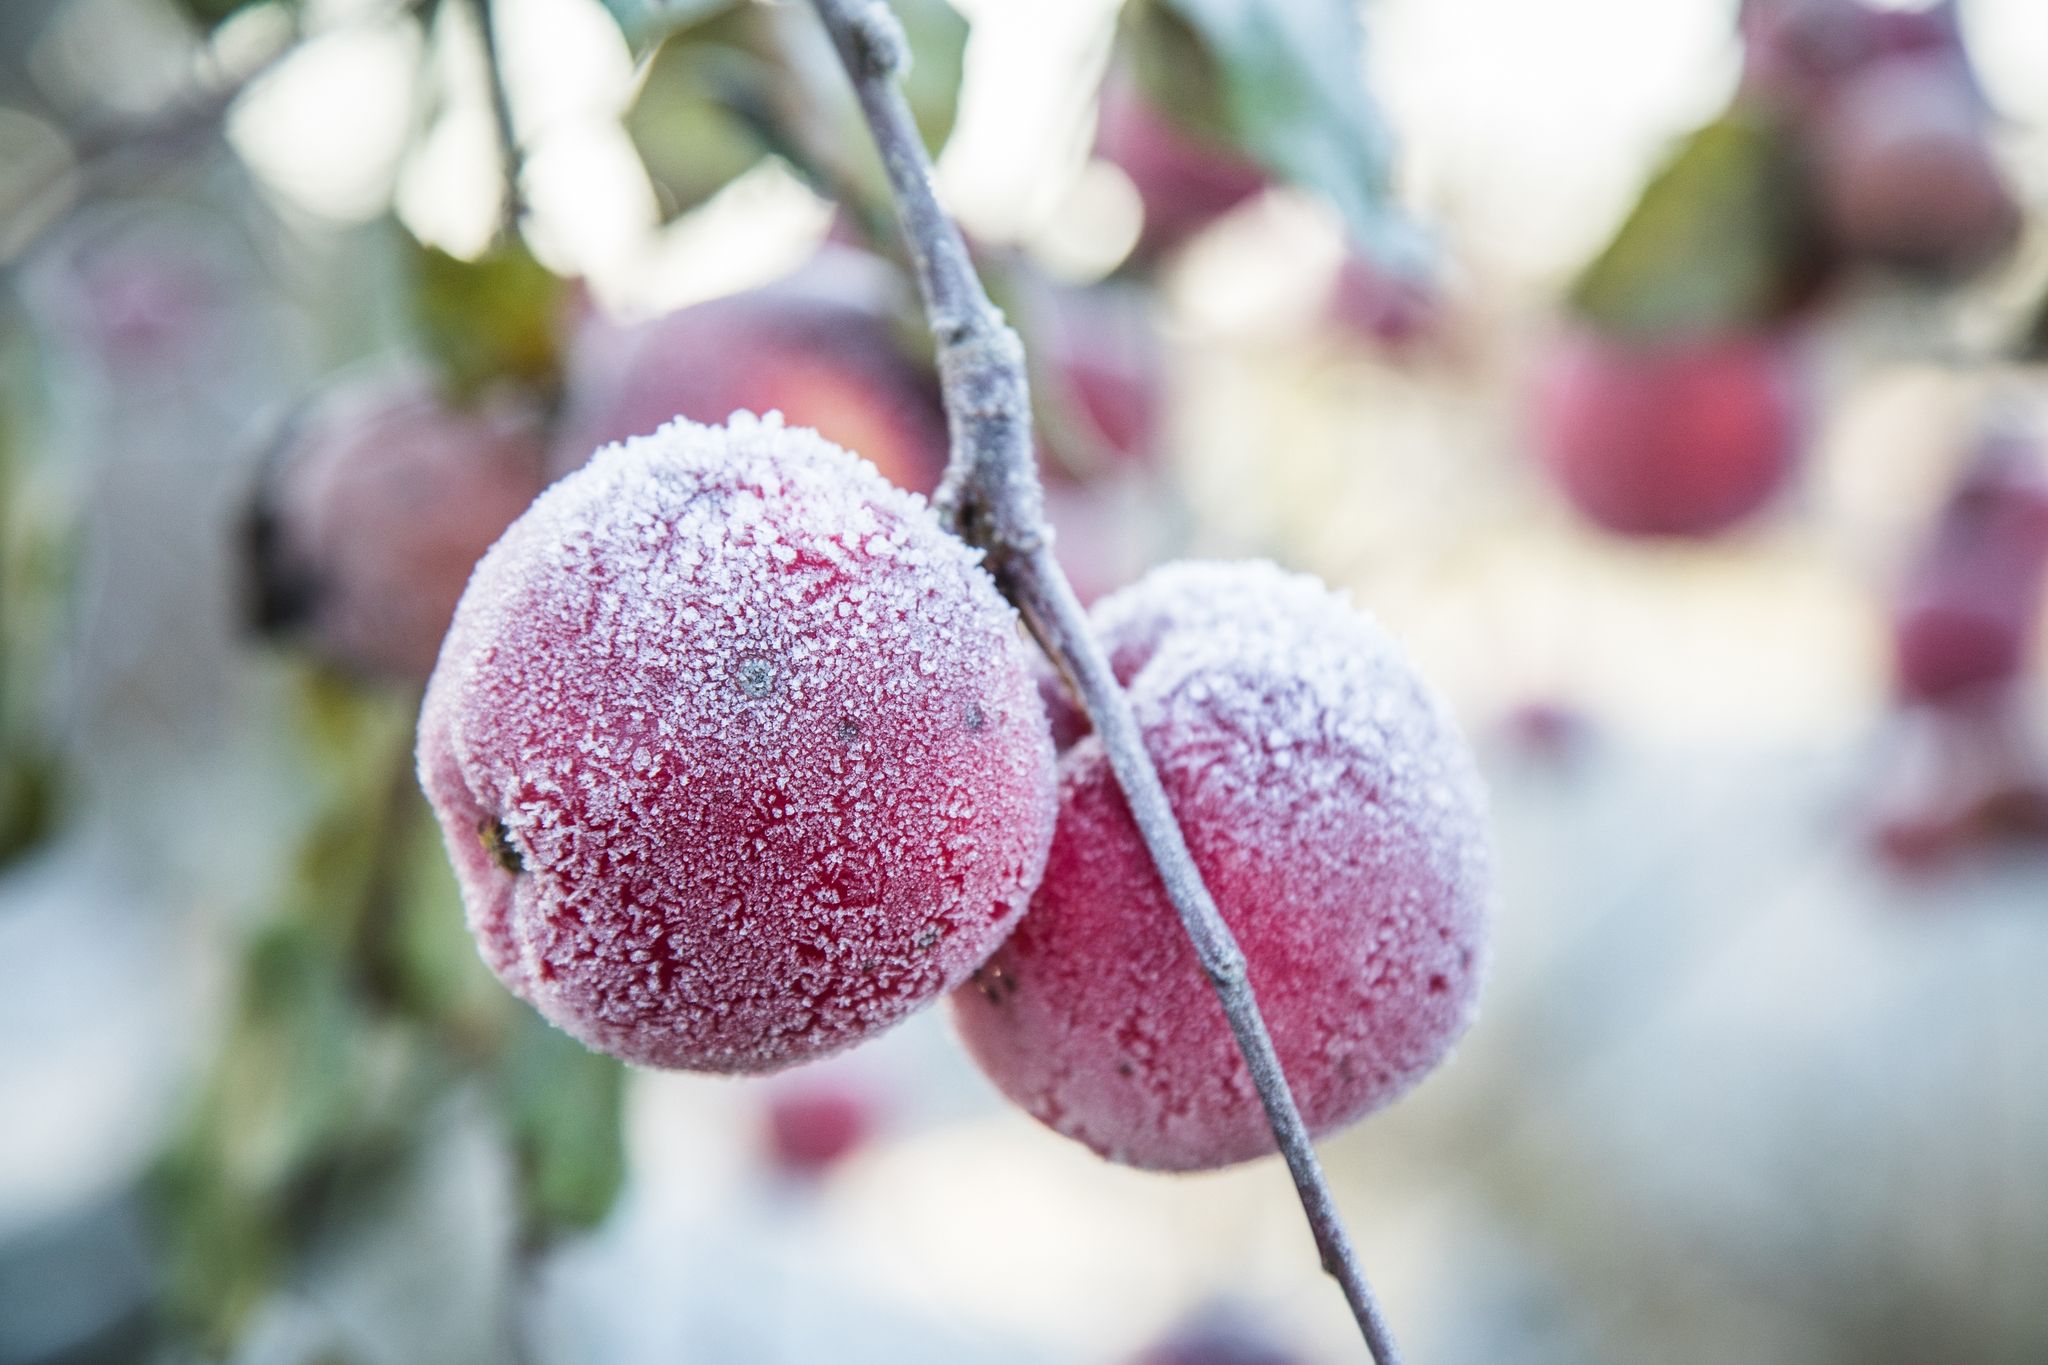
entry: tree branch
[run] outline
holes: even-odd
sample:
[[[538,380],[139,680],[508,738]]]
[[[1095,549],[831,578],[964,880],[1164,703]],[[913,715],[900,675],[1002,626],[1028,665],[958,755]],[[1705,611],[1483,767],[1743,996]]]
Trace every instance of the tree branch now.
[[[1171,901],[1227,1016],[1297,1190],[1326,1270],[1339,1282],[1373,1358],[1381,1365],[1398,1365],[1399,1358],[1387,1322],[1361,1270],[1249,985],[1244,957],[1203,883],[1142,740],[1132,709],[1051,550],[1034,456],[1022,344],[981,287],[960,232],[936,201],[930,161],[895,78],[908,58],[904,34],[884,0],[812,0],[850,76],[882,158],[934,334],[951,438],[950,463],[935,502],[949,529],[985,551],[990,571],[1062,674],[1105,746],[1110,764]]]
[[[498,36],[496,0],[473,0],[472,16],[477,26],[480,50],[487,79],[493,124],[503,183],[497,234],[508,240],[517,236],[517,224],[525,209],[524,188],[524,148],[516,131]]]

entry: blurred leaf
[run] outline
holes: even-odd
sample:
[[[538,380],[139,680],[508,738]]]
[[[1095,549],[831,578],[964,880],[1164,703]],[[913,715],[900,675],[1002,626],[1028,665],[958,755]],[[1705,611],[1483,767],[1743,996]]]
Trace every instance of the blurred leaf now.
[[[0,750],[0,865],[41,843],[56,826],[60,792],[60,768],[52,756],[17,743],[14,737],[8,735],[6,747]]]
[[[498,244],[474,260],[465,260],[407,237],[411,250],[414,319],[426,351],[438,365],[450,393],[467,399],[495,380],[511,380],[542,393],[553,394],[560,380],[560,329],[568,295],[568,284],[540,263],[520,241]]]
[[[639,88],[624,117],[624,124],[659,192],[665,218],[696,208],[771,150],[762,133],[773,125],[772,102],[781,71],[750,49],[749,14],[728,8],[667,38],[651,56]]]
[[[745,4],[748,0],[601,0],[636,52],[644,52],[673,31]]]
[[[668,25],[624,121],[671,216],[689,211],[766,156],[777,156],[824,197],[840,200],[858,215],[887,192],[864,121],[825,33],[807,6],[747,4],[714,8]],[[936,148],[949,136],[956,116],[968,25],[946,0],[893,0],[915,57],[902,85],[926,145]]]
[[[2026,323],[2017,347],[2018,359],[2030,362],[2048,361],[2048,289],[2044,289],[2034,305],[2030,316]]]
[[[945,0],[892,0],[892,6],[905,32],[913,59],[902,83],[914,117],[928,147],[936,151],[949,138],[957,116],[958,98],[964,72],[964,53],[970,30],[963,16]],[[865,139],[865,127],[856,123],[853,131]]]
[[[625,1067],[615,1059],[589,1050],[527,1009],[512,1039],[500,1070],[498,1096],[518,1162],[523,1200],[531,1233],[589,1227],[601,1220],[613,1205],[624,1177],[623,1114]]]
[[[75,573],[76,531],[69,484],[46,465],[38,468],[25,453],[13,395],[0,392],[0,865],[40,843],[56,826],[64,792],[57,676],[66,634]],[[22,366],[24,381],[30,364],[25,356],[13,356]]]
[[[409,781],[410,704],[309,671],[298,716],[309,743],[307,770],[316,785],[314,807],[271,919],[250,939],[237,966],[236,995],[218,1053],[185,1123],[159,1159],[150,1183],[164,1253],[169,1307],[184,1329],[217,1349],[232,1342],[246,1316],[289,1270],[304,1237],[318,1222],[311,1211],[339,1177],[379,1164],[402,1143],[441,1067],[385,1005],[376,968],[390,807],[395,779]]]
[[[225,1041],[196,1112],[152,1173],[151,1190],[163,1238],[167,1296],[175,1316],[203,1340],[220,1347],[232,1341],[247,1315],[289,1269],[289,1259],[312,1222],[306,1211],[338,1173],[379,1159],[400,1141],[423,1093],[420,1059],[399,1034],[377,1029],[356,991],[345,952],[314,924],[288,921],[263,932],[250,945],[240,972],[241,990]]]
[[[183,15],[203,32],[210,32],[234,15],[259,3],[271,5],[281,9],[297,9],[297,0],[173,0],[174,5]]]
[[[1127,47],[1133,69],[1149,101],[1199,138],[1241,150],[1283,183],[1321,193],[1339,210],[1363,245],[1392,266],[1409,266],[1421,247],[1415,229],[1392,207],[1392,142],[1385,120],[1365,84],[1362,26],[1353,0],[1141,0],[1130,10]]]
[[[1617,233],[1572,287],[1572,304],[1582,315],[1608,330],[1641,334],[1729,329],[1777,321],[1812,295],[1827,273],[1807,183],[1791,138],[1782,129],[1755,116],[1731,113],[1689,135],[1651,180]]]

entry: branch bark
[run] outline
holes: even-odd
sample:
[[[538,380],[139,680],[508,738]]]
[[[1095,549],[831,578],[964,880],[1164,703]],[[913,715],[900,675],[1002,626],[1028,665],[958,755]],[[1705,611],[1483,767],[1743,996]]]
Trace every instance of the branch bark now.
[[[524,185],[525,155],[515,124],[498,34],[496,0],[473,0],[472,16],[478,31],[479,47],[486,74],[492,119],[503,185],[499,210],[498,235],[507,242],[517,237],[518,221],[525,211]]]
[[[1245,959],[1201,879],[1145,747],[1130,705],[1051,550],[1032,443],[1029,399],[1021,341],[987,297],[959,231],[938,203],[931,181],[932,166],[895,78],[909,58],[902,30],[884,0],[812,0],[847,70],[882,159],[933,331],[951,440],[949,465],[935,502],[948,528],[985,552],[990,571],[1062,674],[1105,746],[1109,761],[1173,905],[1225,1012],[1297,1190],[1325,1269],[1340,1285],[1372,1357],[1381,1365],[1398,1365],[1400,1355],[1343,1224],[1248,982]]]

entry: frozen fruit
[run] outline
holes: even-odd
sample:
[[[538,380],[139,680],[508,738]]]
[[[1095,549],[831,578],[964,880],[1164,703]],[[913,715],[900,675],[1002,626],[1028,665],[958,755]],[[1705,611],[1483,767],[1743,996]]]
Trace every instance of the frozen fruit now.
[[[1638,340],[1582,329],[1558,339],[1545,357],[1535,396],[1536,440],[1549,471],[1572,504],[1593,523],[1615,533],[1643,536],[1705,535],[1725,529],[1759,510],[1783,484],[1801,450],[1805,429],[1803,370],[1794,343],[1775,332]]]
[[[249,528],[252,615],[259,629],[300,640],[328,660],[356,672],[424,683],[474,564],[541,489],[542,441],[537,411],[525,402],[497,393],[461,407],[443,397],[424,373],[407,371],[345,385],[313,405],[288,428],[259,489]]]
[[[1248,960],[1250,978],[1301,1112],[1313,1131],[1328,1132],[1392,1100],[1443,1058],[1471,1017],[1486,949],[1490,872],[1481,793],[1469,751],[1442,705],[1380,628],[1314,579],[1258,564],[1171,564],[1100,603],[1092,618],[1121,678],[1197,866]],[[1076,738],[1060,758],[1060,816],[1044,878],[1019,929],[954,997],[957,1025],[972,1054],[1002,1091],[1041,1121],[1112,1159],[1152,1169],[1202,1169],[1271,1152],[1274,1142],[1232,1034],[1132,822],[1099,737]]]
[[[555,473],[574,469],[603,444],[650,432],[679,415],[700,422],[723,422],[733,411],[781,412],[791,425],[809,427],[869,460],[893,483],[920,493],[933,491],[943,473],[948,449],[947,426],[934,379],[899,348],[889,279],[880,264],[844,248],[833,248],[792,277],[774,286],[700,303],[641,324],[620,324],[593,315],[581,328],[571,349],[566,401],[550,461]]]
[[[725,428],[681,422],[607,450],[547,491],[482,562],[461,604],[422,709],[418,757],[485,958],[512,989],[585,1043],[642,1064],[724,1072],[765,1072],[846,1046],[893,1023],[967,977],[1011,928],[1039,878],[1054,813],[1052,751],[1015,617],[970,549],[941,530],[922,502],[815,433],[738,413]]]

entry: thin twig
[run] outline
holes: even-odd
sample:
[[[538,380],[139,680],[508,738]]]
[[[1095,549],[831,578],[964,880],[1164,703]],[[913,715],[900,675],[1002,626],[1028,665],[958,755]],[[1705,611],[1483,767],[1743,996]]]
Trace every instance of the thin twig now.
[[[1249,985],[1244,956],[1204,886],[1141,738],[1131,707],[1051,550],[1031,440],[1029,402],[1021,342],[986,295],[957,228],[935,199],[930,161],[895,78],[909,57],[902,31],[884,0],[812,0],[848,71],[882,157],[934,334],[951,436],[950,463],[935,502],[951,529],[986,552],[989,569],[1061,672],[1098,734],[1170,899],[1222,1004],[1291,1174],[1326,1269],[1339,1283],[1378,1365],[1398,1365],[1398,1350],[1349,1240]]]
[[[525,209],[524,188],[524,149],[515,127],[497,31],[497,6],[494,0],[473,0],[473,17],[477,26],[482,57],[486,72],[492,116],[503,183],[498,229],[499,235],[508,239],[516,235],[518,222]]]

